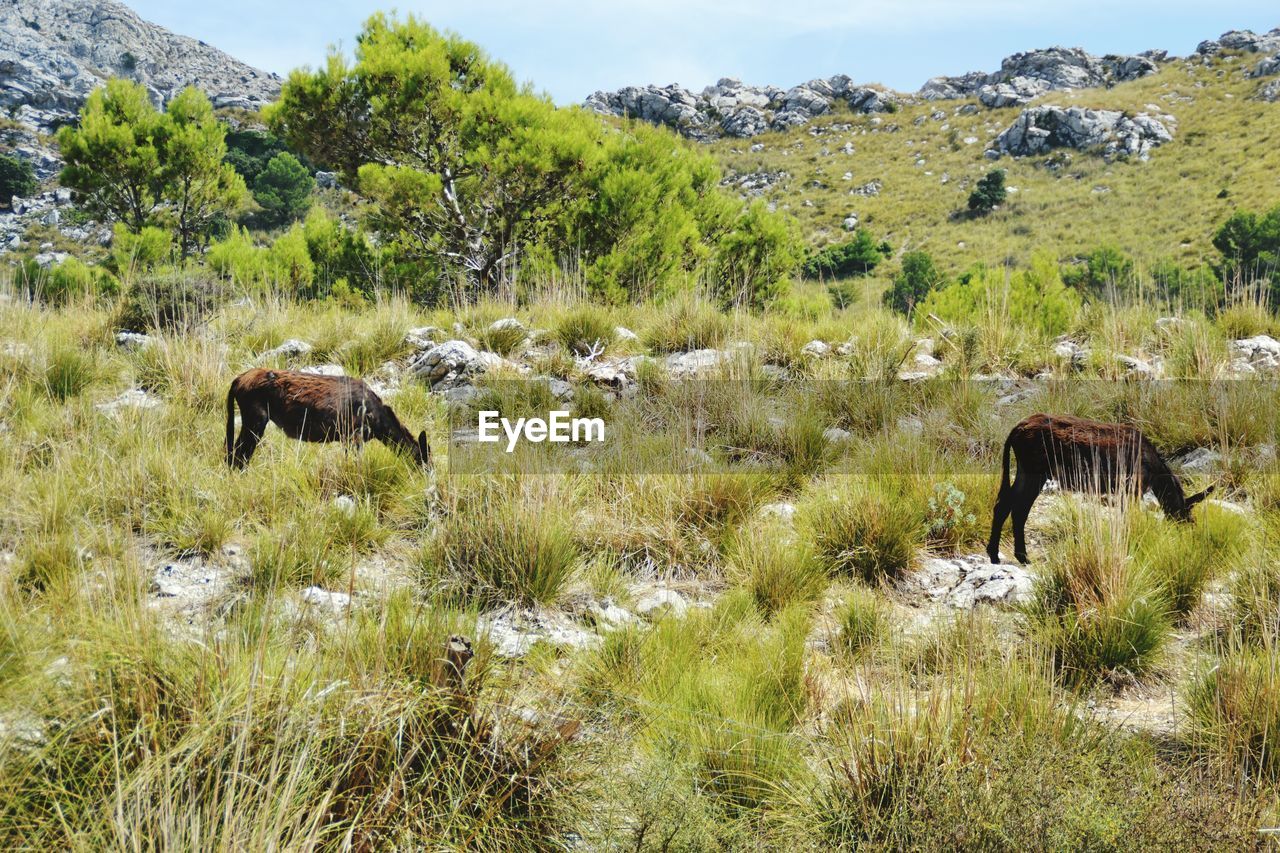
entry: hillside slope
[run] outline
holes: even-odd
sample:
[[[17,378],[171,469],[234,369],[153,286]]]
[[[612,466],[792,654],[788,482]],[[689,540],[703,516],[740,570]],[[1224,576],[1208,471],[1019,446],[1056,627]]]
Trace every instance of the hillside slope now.
[[[983,152],[1019,115],[1020,108],[972,110],[973,100],[905,105],[891,115],[837,114],[804,128],[758,137],[751,146],[738,139],[711,144],[732,182],[746,175],[777,175],[761,196],[795,216],[816,245],[842,238],[842,223],[851,215],[899,250],[925,248],[952,267],[1013,257],[1022,262],[1040,248],[1065,257],[1107,241],[1149,262],[1168,255],[1190,263],[1212,255],[1211,232],[1233,209],[1270,207],[1280,200],[1280,106],[1254,98],[1260,83],[1250,76],[1251,64],[1227,56],[1208,65],[1179,61],[1165,65],[1157,74],[1110,88],[1048,93],[1034,103],[1122,110],[1130,114],[1158,110],[1177,119],[1172,141],[1151,152],[1149,161],[1107,161],[1091,152],[1061,149],[1047,156],[1003,157],[994,163]],[[1004,209],[977,221],[960,215],[975,181],[995,166],[1006,170],[1012,194]],[[879,183],[878,195],[865,194]]]

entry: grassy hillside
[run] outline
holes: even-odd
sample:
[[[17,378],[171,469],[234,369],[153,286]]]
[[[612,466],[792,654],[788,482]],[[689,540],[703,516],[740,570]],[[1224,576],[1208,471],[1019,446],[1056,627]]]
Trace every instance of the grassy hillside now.
[[[1110,383],[1119,350],[1161,357],[1182,376],[1213,378],[1227,369],[1227,320],[1186,317],[1174,336],[1145,308],[1087,314],[1072,333],[1094,353],[1076,368],[1045,335],[936,342],[943,370],[936,382],[901,382],[893,375],[917,346],[909,326],[881,310],[850,309],[817,319],[726,313],[697,300],[609,309],[566,298],[428,312],[397,300],[359,310],[264,295],[153,325],[149,342],[116,343],[119,305],[107,296],[50,308],[6,292],[0,306],[0,494],[0,794],[0,837],[11,846],[516,849],[1021,849],[1242,848],[1276,822],[1276,478],[1277,419],[1268,383]],[[1204,446],[1223,454],[1214,473],[1187,473],[1188,488],[1215,481],[1225,502],[1197,507],[1195,525],[1177,525],[1138,503],[1044,495],[1030,523],[1033,566],[997,577],[991,602],[968,608],[996,484],[1000,444],[1011,422],[1040,407],[1136,422],[1169,454]],[[431,474],[376,443],[357,451],[292,442],[273,428],[245,472],[224,465],[225,387],[248,365],[340,367],[378,379],[406,425],[425,428],[437,453]],[[457,336],[509,358],[474,380],[482,403],[516,416],[552,407],[551,386],[512,378],[549,376],[574,388],[573,410],[606,416],[625,452],[599,460],[574,449],[547,473],[536,452],[477,475],[458,472],[446,398],[404,369],[416,348],[416,338]],[[698,382],[669,382],[668,352],[718,346],[728,354]],[[1017,363],[1054,380],[956,381],[985,366]],[[636,354],[634,394],[612,401],[594,369],[624,370]],[[513,314],[532,332],[527,340],[490,324]],[[565,349],[589,338],[606,344],[587,362]],[[271,354],[290,337],[313,344],[308,353]],[[802,350],[815,337],[834,346],[826,356]],[[468,661],[451,633],[469,636],[475,657]]]
[[[1158,110],[1178,120],[1173,142],[1153,150],[1149,162],[1106,162],[1091,153],[1061,150],[1050,157],[985,159],[983,152],[1019,114],[1018,107],[960,114],[965,102],[944,101],[914,105],[877,117],[838,113],[784,134],[771,133],[749,141],[723,140],[711,146],[730,174],[785,170],[791,177],[764,197],[796,216],[814,245],[841,239],[841,223],[850,213],[897,250],[925,249],[953,272],[977,262],[996,263],[1010,257],[1024,264],[1036,250],[1048,250],[1065,259],[1110,242],[1146,264],[1168,257],[1193,265],[1216,255],[1209,241],[1214,229],[1235,209],[1266,209],[1280,202],[1280,108],[1253,99],[1261,81],[1246,77],[1256,56],[1222,58],[1207,66],[1179,59],[1163,65],[1158,74],[1105,89],[1049,93],[1034,103],[1124,110],[1131,113]],[[975,181],[996,166],[1007,170],[1009,186],[1017,189],[1003,210],[977,221],[959,216]],[[876,179],[884,185],[878,197],[854,197],[850,191]],[[751,143],[763,143],[764,151],[750,152]],[[853,154],[841,153],[846,142],[854,146]]]

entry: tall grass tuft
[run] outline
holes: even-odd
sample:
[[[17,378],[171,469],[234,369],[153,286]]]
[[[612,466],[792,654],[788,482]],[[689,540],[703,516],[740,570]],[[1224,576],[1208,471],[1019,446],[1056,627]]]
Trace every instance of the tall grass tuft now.
[[[902,507],[895,486],[882,481],[869,481],[859,484],[832,481],[817,486],[818,494],[808,503],[801,506],[797,521],[803,537],[812,542],[820,563],[832,575],[858,578],[870,584],[899,579],[910,567],[924,538],[925,531],[922,517],[915,509]]]

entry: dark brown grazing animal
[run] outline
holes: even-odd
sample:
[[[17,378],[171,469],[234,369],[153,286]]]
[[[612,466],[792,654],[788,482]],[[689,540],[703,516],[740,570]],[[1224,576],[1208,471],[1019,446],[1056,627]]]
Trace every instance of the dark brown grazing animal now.
[[[348,377],[334,377],[292,371],[256,368],[245,371],[232,381],[227,397],[226,448],[228,465],[242,469],[252,456],[269,422],[273,422],[292,438],[312,442],[342,441],[357,446],[370,439],[377,439],[408,454],[421,465],[430,468],[430,451],[424,431],[416,438],[402,425],[392,410],[361,380]],[[241,430],[238,439],[234,435],[235,404],[241,408]]]
[[[1018,423],[1010,432],[1003,449],[1003,477],[994,510],[988,553],[991,563],[999,563],[998,545],[1005,521],[1012,513],[1015,558],[1024,564],[1028,562],[1025,543],[1025,521],[1047,478],[1056,480],[1062,489],[1099,494],[1122,491],[1138,497],[1150,488],[1167,516],[1178,521],[1190,521],[1192,508],[1213,492],[1213,487],[1186,498],[1181,485],[1149,440],[1135,427],[1066,416],[1035,414]],[[1017,474],[1011,485],[1009,475],[1011,450],[1017,461]]]

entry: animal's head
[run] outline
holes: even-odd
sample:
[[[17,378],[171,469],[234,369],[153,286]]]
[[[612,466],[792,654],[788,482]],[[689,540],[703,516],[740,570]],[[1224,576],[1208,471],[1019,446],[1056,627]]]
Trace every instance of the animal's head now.
[[[1192,508],[1206,499],[1209,495],[1213,493],[1215,487],[1211,485],[1203,491],[1185,498],[1181,509],[1176,509],[1166,513],[1174,520],[1180,522],[1190,522],[1192,519],[1191,512]]]

